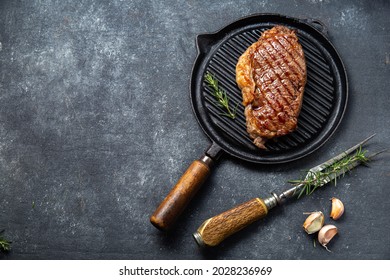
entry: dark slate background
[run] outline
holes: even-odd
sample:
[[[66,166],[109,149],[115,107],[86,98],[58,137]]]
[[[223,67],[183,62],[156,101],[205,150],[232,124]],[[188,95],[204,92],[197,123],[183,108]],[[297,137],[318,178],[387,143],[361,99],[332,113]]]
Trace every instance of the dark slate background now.
[[[390,1],[332,1],[328,0],[286,1],[70,1],[66,0],[18,1],[0,1],[0,230],[5,229],[4,236],[13,242],[11,253],[0,256],[4,259],[390,259],[389,188],[390,170],[388,154],[382,155],[367,168],[361,167],[339,181],[337,186],[329,186],[308,197],[272,211],[266,219],[250,226],[212,250],[199,250],[191,235],[204,220],[250,198],[267,196],[271,190],[283,191],[287,180],[299,178],[302,171],[331,157],[373,133],[378,133],[367,148],[374,151],[390,146]],[[196,122],[189,100],[189,84],[191,69],[196,55],[195,38],[197,34],[215,31],[237,19],[255,13],[278,13],[301,18],[315,18],[325,23],[329,30],[329,37],[339,52],[347,69],[350,88],[350,98],[343,122],[333,137],[317,152],[301,160],[287,164],[267,166],[251,164],[227,157],[221,160],[215,170],[177,224],[176,230],[168,234],[157,231],[149,222],[149,217],[190,163],[201,155],[210,143]],[[317,245],[302,231],[303,212],[318,210],[325,212],[327,223],[331,222],[328,216],[331,196],[339,197],[345,204],[346,212],[342,219],[334,223],[341,233],[330,244],[331,254]]]

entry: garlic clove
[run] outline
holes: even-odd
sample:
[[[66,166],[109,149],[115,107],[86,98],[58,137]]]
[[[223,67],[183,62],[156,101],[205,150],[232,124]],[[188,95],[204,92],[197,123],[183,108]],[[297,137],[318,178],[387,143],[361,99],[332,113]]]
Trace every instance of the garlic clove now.
[[[327,247],[327,245],[330,241],[338,232],[338,230],[336,226],[332,225],[326,225],[322,227],[318,234],[318,240],[321,245],[326,248],[326,250],[330,252],[330,251]]]
[[[331,199],[332,203],[332,207],[331,211],[330,216],[333,220],[337,220],[343,215],[344,211],[344,206],[342,202],[338,199],[334,197]]]
[[[318,212],[313,212],[308,216],[303,225],[304,230],[309,234],[312,234],[319,231],[322,227],[324,223],[324,216],[322,212],[320,211],[316,211]]]

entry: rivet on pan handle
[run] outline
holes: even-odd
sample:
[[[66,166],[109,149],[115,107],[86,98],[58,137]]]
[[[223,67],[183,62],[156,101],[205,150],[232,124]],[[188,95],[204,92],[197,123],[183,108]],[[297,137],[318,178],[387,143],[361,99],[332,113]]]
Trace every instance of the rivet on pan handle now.
[[[169,193],[161,203],[154,213],[150,218],[151,223],[157,228],[161,230],[169,230],[173,226],[177,219],[182,213],[188,204],[203,184],[209,175],[215,162],[219,157],[223,150],[217,145],[213,143],[206,151],[204,155],[199,159],[192,162],[192,163]]]

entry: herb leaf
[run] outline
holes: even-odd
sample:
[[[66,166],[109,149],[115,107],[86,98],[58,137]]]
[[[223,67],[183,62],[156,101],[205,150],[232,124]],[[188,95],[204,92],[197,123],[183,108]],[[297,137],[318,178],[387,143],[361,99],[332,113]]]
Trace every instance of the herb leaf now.
[[[11,242],[7,240],[4,238],[3,238],[2,234],[4,231],[5,230],[1,230],[0,233],[0,252],[7,252],[9,251],[11,246],[10,247]]]
[[[229,104],[229,99],[227,95],[225,90],[221,89],[219,86],[218,80],[209,72],[208,71],[205,75],[205,80],[208,86],[213,90],[212,93],[216,100],[215,104],[220,107],[226,110],[226,112],[221,114],[221,115],[226,116],[232,119],[235,119],[238,105],[238,102],[236,105],[234,109],[230,109]]]
[[[288,181],[295,186],[302,185],[298,198],[300,198],[303,194],[310,195],[325,182],[329,181],[334,175],[341,174],[345,175],[350,169],[351,164],[357,161],[363,164],[365,164],[372,158],[365,155],[367,151],[362,151],[362,147],[359,147],[354,155],[347,156],[339,161],[334,163],[323,170],[316,172],[308,171],[308,172],[304,179],[298,180],[294,180]],[[333,180],[334,184],[337,184],[337,176],[335,176]]]

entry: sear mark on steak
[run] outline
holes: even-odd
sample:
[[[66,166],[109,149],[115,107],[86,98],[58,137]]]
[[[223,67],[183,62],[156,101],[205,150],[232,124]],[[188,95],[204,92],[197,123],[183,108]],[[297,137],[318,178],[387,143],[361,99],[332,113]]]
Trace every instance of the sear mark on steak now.
[[[302,47],[299,43],[295,31],[283,26],[276,26],[271,29],[264,31],[258,41],[254,43],[241,55],[236,66],[236,81],[242,93],[243,101],[245,108],[245,112],[247,131],[257,147],[266,150],[265,143],[268,139],[285,135],[295,130],[297,126],[297,122],[302,104],[303,94],[307,76],[305,59]]]

